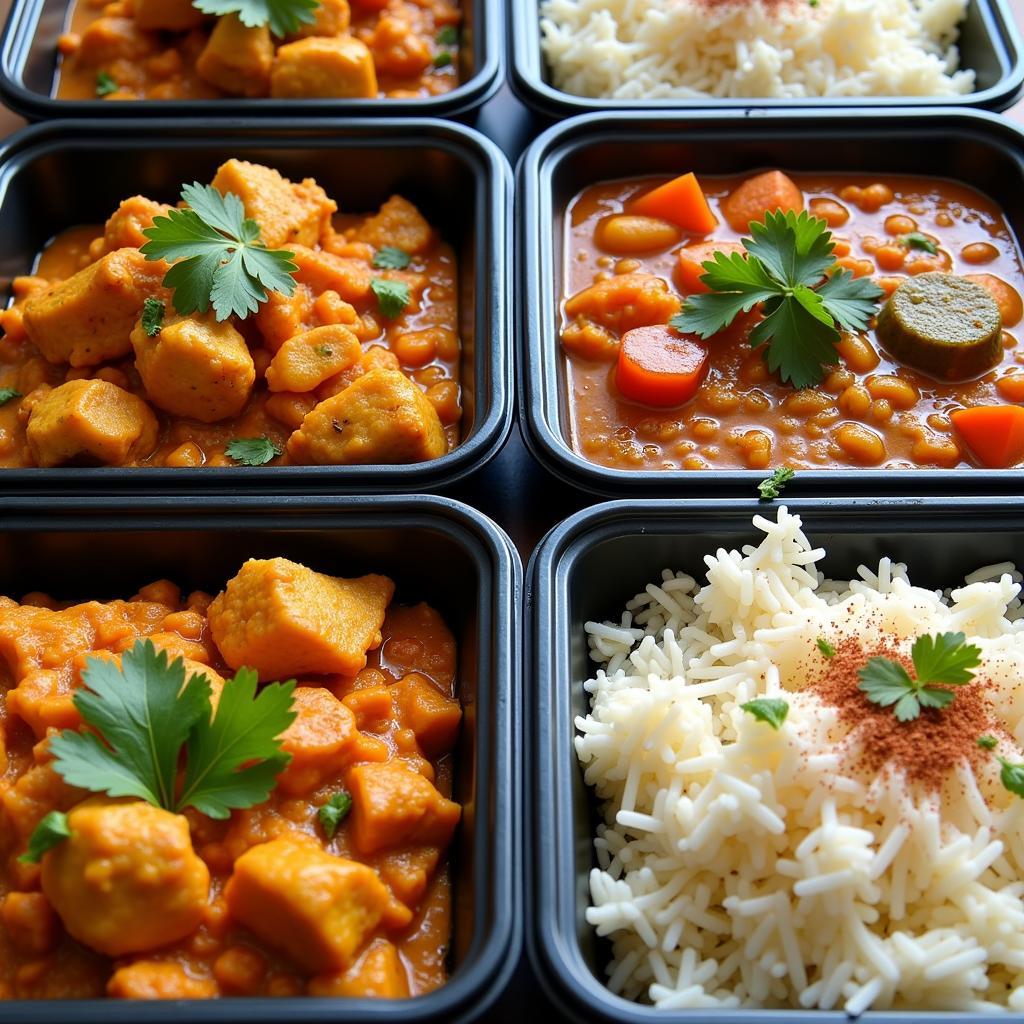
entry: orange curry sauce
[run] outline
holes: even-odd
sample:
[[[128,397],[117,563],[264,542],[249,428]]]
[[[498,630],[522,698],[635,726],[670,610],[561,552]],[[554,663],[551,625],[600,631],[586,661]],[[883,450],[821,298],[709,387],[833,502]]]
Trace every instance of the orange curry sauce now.
[[[451,888],[445,850],[412,841],[363,857],[352,850],[348,817],[329,841],[317,822],[317,811],[343,786],[352,763],[397,762],[430,780],[444,798],[452,795],[452,745],[459,715],[455,693],[456,643],[438,613],[425,604],[389,608],[382,629],[383,642],[356,676],[300,676],[298,690],[326,687],[328,705],[338,697],[354,716],[358,732],[348,746],[344,769],[326,767],[335,737],[322,735],[312,718],[296,722],[291,783],[278,785],[268,801],[220,821],[186,810],[193,848],[210,870],[209,900],[198,928],[186,939],[152,951],[109,959],[70,939],[40,888],[40,867],[17,861],[37,822],[51,810],[67,810],[89,795],[69,786],[52,769],[38,730],[76,724],[61,720],[61,706],[71,706],[66,680],[59,693],[47,690],[47,679],[78,675],[90,646],[81,638],[95,632],[94,651],[124,651],[140,636],[150,636],[157,647],[193,660],[190,671],[203,670],[199,660],[230,676],[212,639],[205,612],[211,597],[197,592],[185,598],[166,580],[144,588],[131,602],[89,602],[18,628],[2,614],[15,604],[0,597],[0,602],[0,728],[0,999],[121,998],[192,998],[308,995],[400,998],[430,992],[444,984],[451,923]],[[232,919],[223,893],[235,861],[254,845],[297,833],[309,836],[329,853],[375,867],[408,924],[387,915],[345,972],[315,976],[303,963],[288,959]],[[34,728],[6,707],[16,680],[7,666],[16,648],[22,660],[47,666],[33,672],[21,695],[40,717]],[[429,757],[417,741],[429,719],[427,706],[442,714]],[[46,595],[31,594],[24,602],[58,608]],[[311,789],[297,767],[314,778]]]
[[[818,387],[797,391],[769,372],[759,351],[748,344],[749,318],[706,342],[710,354],[708,375],[692,400],[679,408],[657,409],[627,402],[616,391],[617,310],[593,308],[573,319],[563,314],[563,345],[568,363],[570,440],[575,450],[592,462],[612,468],[653,470],[762,469],[784,464],[796,469],[870,466],[946,468],[976,464],[955,435],[949,412],[975,405],[1024,402],[1024,347],[1018,347],[1021,290],[1024,286],[1020,249],[1002,212],[989,198],[964,185],[939,179],[841,174],[792,174],[811,213],[829,211],[837,255],[856,275],[870,274],[888,295],[909,274],[941,269],[964,275],[993,275],[1003,281],[1003,361],[978,379],[952,383],[937,380],[888,358],[871,331],[862,336],[845,336],[839,346],[840,362]],[[663,182],[664,178],[607,182],[588,188],[571,203],[566,220],[564,298],[572,297],[597,281],[633,273],[657,276],[679,295],[675,271],[680,247],[702,241],[737,242],[740,237],[720,214],[719,204],[749,176],[706,177],[700,181],[720,225],[708,236],[685,236],[663,250],[622,257],[603,252],[594,240],[601,220],[624,211],[630,199]],[[894,251],[896,237],[915,230],[930,237],[939,248],[936,256],[922,250]],[[666,315],[643,323],[667,322]]]

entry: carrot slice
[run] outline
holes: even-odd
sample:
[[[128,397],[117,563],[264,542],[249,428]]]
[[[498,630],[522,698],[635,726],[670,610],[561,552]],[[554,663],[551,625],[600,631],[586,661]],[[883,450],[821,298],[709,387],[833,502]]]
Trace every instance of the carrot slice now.
[[[747,233],[750,223],[763,221],[766,213],[778,210],[799,212],[804,206],[804,197],[798,186],[781,171],[775,170],[758,175],[746,180],[721,202],[720,209],[732,229],[740,233]]]
[[[689,172],[629,201],[628,208],[631,213],[670,221],[687,231],[706,234],[713,230],[718,223],[693,172]]]
[[[980,406],[951,412],[951,419],[962,439],[981,463],[989,468],[1007,468],[1019,462],[1024,455],[1024,407],[1013,405],[998,405],[994,406]]]
[[[625,333],[621,340],[616,375],[616,383],[619,391],[626,399],[658,407],[670,407],[685,403],[695,394],[703,378],[708,360],[708,350],[692,336],[679,333],[668,325],[636,328]]]
[[[679,251],[675,276],[677,285],[684,294],[706,293],[710,290],[700,279],[704,274],[703,263],[711,261],[715,252],[722,252],[726,254],[739,253],[744,255],[746,251],[740,243],[706,241],[686,246]]]

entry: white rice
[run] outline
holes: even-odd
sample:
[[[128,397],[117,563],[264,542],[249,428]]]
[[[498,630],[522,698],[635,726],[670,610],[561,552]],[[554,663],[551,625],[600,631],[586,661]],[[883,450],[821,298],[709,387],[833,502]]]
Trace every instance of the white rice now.
[[[851,1015],[882,1008],[960,1011],[1024,1010],[1024,801],[1003,788],[995,755],[978,774],[964,761],[938,794],[909,786],[899,769],[868,778],[849,769],[839,749],[850,728],[804,684],[807,652],[818,636],[840,641],[880,627],[906,651],[917,635],[961,629],[980,649],[993,712],[1007,732],[993,753],[1019,764],[1024,740],[1024,619],[1020,618],[1020,575],[1006,562],[980,570],[947,596],[910,585],[905,566],[886,558],[846,583],[825,581],[813,564],[824,554],[803,536],[800,519],[782,507],[776,522],[755,516],[761,544],[707,556],[707,585],[681,573],[666,572],[629,603],[619,623],[587,623],[591,657],[601,668],[584,686],[593,699],[591,713],[576,720],[578,757],[604,808],[587,919],[613,946],[607,984],[614,992],[667,1009],[726,1007],[844,1008]],[[789,702],[788,718],[777,732],[738,707],[758,696],[782,696]]]
[[[580,96],[634,100],[702,97],[743,98],[778,97],[947,96],[974,90],[974,71],[959,70],[958,29],[969,0],[821,0],[813,7],[805,0],[790,0],[777,6],[757,0],[705,4],[704,0],[545,0],[540,4],[542,47],[556,88]]]

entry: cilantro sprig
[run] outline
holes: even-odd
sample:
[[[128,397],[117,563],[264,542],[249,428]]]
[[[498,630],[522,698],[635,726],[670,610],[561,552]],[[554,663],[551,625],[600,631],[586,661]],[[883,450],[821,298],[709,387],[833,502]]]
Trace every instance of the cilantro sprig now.
[[[922,707],[943,709],[955,699],[955,691],[930,685],[960,686],[970,682],[974,677],[973,669],[981,663],[981,651],[977,646],[967,644],[965,634],[961,632],[948,632],[943,634],[918,636],[910,652],[916,676],[911,676],[903,665],[886,657],[872,657],[859,672],[859,687],[871,702],[883,707],[893,706],[897,720],[904,722],[918,718]]]
[[[411,255],[403,249],[392,246],[383,246],[375,253],[372,263],[373,267],[379,269],[389,269],[402,270],[407,268],[411,262]]]
[[[0,407],[13,399],[22,397],[22,393],[16,389],[11,387],[0,387]]]
[[[71,833],[68,824],[66,815],[62,812],[54,810],[48,813],[40,820],[29,839],[26,852],[17,859],[22,863],[33,864],[39,863],[46,852],[70,837]]]
[[[165,314],[165,305],[157,299],[150,297],[145,299],[142,312],[141,321],[142,328],[148,337],[156,337],[161,331]]]
[[[320,0],[192,0],[192,6],[205,13],[215,15],[237,14],[243,25],[250,28],[269,25],[271,33],[279,37],[283,37],[298,31],[302,24],[312,24],[315,20],[315,13],[320,5]]]
[[[297,286],[293,275],[298,269],[292,251],[268,249],[260,240],[260,225],[245,215],[244,205],[238,196],[230,192],[223,195],[211,186],[196,183],[182,187],[181,197],[188,207],[170,209],[167,215],[154,218],[153,225],[142,232],[149,240],[140,250],[148,261],[165,260],[174,264],[163,278],[163,284],[173,290],[173,306],[179,314],[204,313],[212,306],[219,322],[233,315],[243,318],[256,311],[273,290],[289,297]]]
[[[758,490],[761,501],[769,501],[778,498],[783,488],[795,475],[795,471],[788,467],[779,467],[767,478],[758,484]]]
[[[274,458],[282,454],[281,448],[264,435],[260,437],[232,439],[226,447],[225,454],[236,462],[249,466],[259,466],[267,464]]]
[[[751,347],[766,346],[766,365],[798,389],[813,386],[824,378],[825,368],[837,362],[836,344],[840,341],[840,330],[864,331],[883,292],[867,278],[855,278],[849,270],[837,269],[832,236],[825,222],[805,212],[779,211],[766,213],[763,223],[750,223],[751,237],[742,240],[746,254],[715,252],[712,260],[701,264],[706,272],[700,279],[711,291],[689,297],[678,315],[669,322],[678,330],[707,339],[728,327],[739,314],[762,304],[763,318],[749,333]]]
[[[331,795],[327,803],[319,808],[317,818],[324,832],[328,839],[333,839],[342,821],[347,817],[351,810],[353,801],[351,796],[347,791],[341,790]]]
[[[396,280],[380,278],[373,278],[371,282],[371,288],[378,301],[378,305],[382,314],[389,319],[393,319],[399,316],[411,303],[411,296],[410,289],[407,283]]]
[[[102,70],[96,73],[95,86],[95,94],[99,97],[105,97],[120,90],[120,84],[108,73]]]
[[[757,698],[739,706],[743,711],[750,714],[756,719],[769,725],[777,731],[784,723],[788,714],[789,704],[785,700],[777,698]]]

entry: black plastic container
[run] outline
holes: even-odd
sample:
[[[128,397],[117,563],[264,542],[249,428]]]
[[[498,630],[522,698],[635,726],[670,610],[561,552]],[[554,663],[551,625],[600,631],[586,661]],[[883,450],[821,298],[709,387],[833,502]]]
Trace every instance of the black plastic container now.
[[[599,818],[593,794],[586,786],[574,751],[574,718],[590,710],[582,682],[593,675],[583,623],[618,619],[627,601],[668,568],[687,571],[703,583],[703,555],[754,541],[757,531],[750,525],[753,514],[774,515],[772,505],[718,500],[688,504],[663,501],[607,503],[579,513],[551,532],[536,552],[530,566],[527,683],[532,719],[527,718],[527,760],[532,770],[526,801],[532,858],[527,897],[528,946],[535,971],[564,1016],[588,1024],[837,1024],[848,1019],[844,1012],[727,1010],[672,1012],[635,1004],[609,992],[603,984],[608,949],[583,917],[589,902],[588,873],[596,863],[592,841]],[[884,553],[906,563],[913,583],[930,588],[951,587],[980,566],[1008,559],[1024,564],[1024,507],[1018,501],[968,498],[957,501],[876,500],[786,501],[791,511],[801,514],[809,540],[825,547],[828,556],[820,566],[834,578],[850,578],[860,563],[875,564]],[[880,1024],[982,1021],[982,1014],[868,1013],[864,1019]],[[1021,1020],[1019,1013],[1001,1019]]]
[[[114,1000],[0,1002],[0,1023],[117,1024],[130,1021],[229,1024],[236,1022],[468,1022],[485,1014],[506,987],[521,945],[520,776],[520,629],[521,565],[506,536],[490,520],[459,502],[423,496],[400,498],[301,499],[190,501],[187,509],[162,501],[137,501],[127,507],[103,498],[62,506],[60,514],[47,516],[30,500],[4,502],[0,508],[0,593],[16,596],[41,589],[63,599],[126,598],[147,582],[166,577],[186,589],[220,590],[247,557],[285,556],[323,572],[351,576],[373,571],[389,575],[397,582],[396,602],[427,601],[441,612],[459,644],[458,689],[465,711],[455,770],[455,798],[464,805],[464,816],[452,847],[453,925],[449,984],[433,993],[405,1001],[333,999],[235,999],[141,1004]]]
[[[503,79],[505,26],[502,0],[463,0],[463,45],[460,72],[464,82],[446,95],[416,99],[287,99],[143,100],[127,102],[57,99],[53,94],[56,85],[57,39],[65,29],[69,11],[69,0],[14,0],[0,40],[0,92],[5,104],[31,120],[62,117],[141,118],[190,117],[277,117],[288,123],[297,118],[312,116],[326,117],[469,116],[497,91]]]
[[[102,223],[124,197],[139,193],[174,203],[183,182],[209,181],[222,161],[232,156],[270,164],[292,179],[315,177],[346,211],[372,210],[396,191],[415,202],[454,248],[459,264],[459,329],[462,340],[463,440],[453,452],[430,462],[400,466],[173,468],[95,468],[0,470],[0,484],[6,492],[29,489],[80,494],[103,490],[147,491],[241,489],[317,492],[420,492],[448,484],[481,467],[501,448],[512,423],[511,365],[509,334],[507,239],[511,176],[506,159],[491,142],[471,129],[446,121],[375,120],[333,122],[329,131],[315,122],[295,121],[272,130],[263,122],[57,122],[33,126],[12,136],[0,152],[0,290],[7,291],[13,276],[30,272],[36,254],[55,233],[79,223]]]
[[[987,194],[1001,206],[1019,241],[1024,238],[1024,132],[1004,118],[986,112],[943,108],[915,110],[753,112],[743,118],[701,111],[669,117],[656,113],[594,114],[572,119],[545,132],[520,159],[517,187],[517,337],[520,347],[520,415],[525,439],[536,457],[552,472],[573,485],[604,496],[753,494],[766,473],[754,470],[662,471],[615,470],[599,466],[573,451],[568,436],[568,396],[566,362],[558,339],[565,256],[563,249],[566,205],[581,189],[604,180],[694,170],[698,175],[744,173],[775,167],[798,171],[912,174],[961,180]],[[786,494],[901,494],[1016,493],[1024,490],[1024,470],[825,469],[798,471]]]
[[[712,98],[623,100],[619,99],[594,99],[573,95],[554,87],[540,46],[539,0],[517,0],[510,4],[509,63],[511,84],[522,100],[538,113],[557,118],[600,110],[618,111],[655,109],[664,114],[682,109],[728,110],[805,107],[835,109],[869,106],[883,108],[899,106],[929,107],[951,105],[1003,110],[1012,104],[1024,84],[1024,52],[1009,0],[970,0],[959,38],[960,66],[976,71],[976,90],[958,97],[893,97],[825,98],[790,100],[763,98],[729,99]]]

